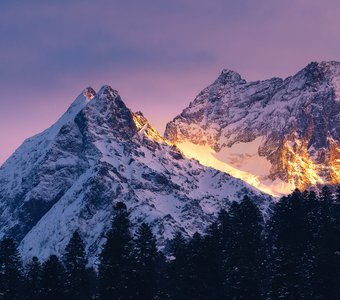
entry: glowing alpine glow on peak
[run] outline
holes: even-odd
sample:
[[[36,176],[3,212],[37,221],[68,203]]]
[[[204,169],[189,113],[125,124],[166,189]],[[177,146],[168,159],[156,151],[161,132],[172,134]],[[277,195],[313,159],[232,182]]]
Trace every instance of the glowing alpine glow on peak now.
[[[152,140],[159,143],[165,143],[169,145],[173,145],[172,143],[160,135],[160,133],[153,127],[148,123],[148,121],[141,112],[135,112],[137,113],[132,113],[133,119],[134,122],[137,128],[139,136],[141,137],[145,137],[150,140]]]
[[[254,174],[246,171],[247,166],[242,170],[234,165],[227,163],[228,157],[224,155],[224,162],[222,159],[221,153],[217,153],[207,145],[198,145],[187,141],[175,145],[188,157],[196,159],[203,165],[214,168],[227,173],[234,177],[238,178],[244,181],[262,191],[273,196],[277,197],[281,195],[287,194],[294,190],[295,186],[277,179],[275,181],[271,181],[267,176]],[[243,157],[244,158],[243,163],[249,167],[249,162],[251,165],[251,160],[258,161],[257,170],[257,174],[267,173],[268,169],[268,163],[263,163],[264,158],[254,157],[251,159],[246,153]],[[252,171],[255,171],[254,166]],[[232,155],[228,158],[232,157]]]
[[[88,101],[93,99],[94,98],[96,94],[95,90],[91,87],[88,87],[84,89],[83,94],[85,96]]]

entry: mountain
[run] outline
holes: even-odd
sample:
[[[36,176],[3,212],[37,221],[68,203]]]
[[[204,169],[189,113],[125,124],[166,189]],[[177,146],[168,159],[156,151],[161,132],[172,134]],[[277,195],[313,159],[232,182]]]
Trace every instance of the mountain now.
[[[253,198],[265,214],[272,198],[260,192],[246,183],[227,174],[201,165],[197,161],[186,158],[178,148],[160,135],[140,112],[134,113],[127,108],[116,91],[109,86],[103,86],[97,94],[92,88],[87,88],[74,102],[67,111],[53,126],[41,133],[26,140],[0,168],[0,237],[7,235],[12,236],[20,243],[19,248],[25,260],[35,255],[44,260],[51,254],[62,254],[73,232],[78,228],[84,240],[90,261],[94,263],[104,241],[105,233],[110,225],[113,203],[123,201],[129,209],[132,223],[135,227],[144,221],[149,223],[157,237],[159,248],[165,247],[176,231],[180,230],[187,236],[193,235],[195,231],[202,232],[213,219],[221,208],[228,208],[231,202],[240,200],[246,193]]]
[[[245,181],[261,190],[274,195],[285,194],[296,188],[304,189],[312,185],[325,184],[335,184],[340,182],[340,62],[313,62],[296,74],[285,79],[273,78],[269,80],[248,82],[237,73],[230,70],[224,70],[214,83],[203,90],[184,111],[166,126],[165,137],[174,143],[186,154],[199,160],[202,164],[217,168]]]

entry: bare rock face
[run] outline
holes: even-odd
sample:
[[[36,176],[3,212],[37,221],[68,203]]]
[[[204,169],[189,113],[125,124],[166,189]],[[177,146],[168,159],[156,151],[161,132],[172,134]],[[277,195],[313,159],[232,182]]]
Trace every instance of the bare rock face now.
[[[84,88],[83,95],[87,98],[85,99],[92,100],[96,94],[95,90],[91,87],[87,87],[85,90]]]
[[[240,180],[232,177],[227,174],[201,165],[195,160],[188,159],[170,142],[162,137],[148,122],[141,112],[133,113],[126,107],[117,91],[105,85],[97,94],[91,88],[87,88],[74,102],[63,116],[50,128],[24,142],[0,169],[0,238],[5,235],[13,236],[19,244],[22,255],[26,259],[35,255],[45,260],[50,254],[62,254],[73,232],[78,229],[84,240],[89,258],[91,263],[95,263],[111,219],[113,203],[121,201],[127,205],[134,228],[142,222],[150,223],[157,237],[159,248],[164,247],[178,229],[188,236],[193,235],[196,231],[203,232],[208,224],[212,222],[221,208],[228,208],[232,201],[239,201],[246,194],[252,197],[265,214],[272,198],[264,194]]]
[[[211,149],[220,162],[230,165],[230,174],[241,178],[258,187],[273,193],[285,193],[297,187],[301,189],[317,184],[335,184],[340,182],[340,62],[313,62],[295,75],[285,79],[275,78],[263,81],[247,82],[236,72],[224,70],[215,82],[203,90],[196,98],[182,113],[167,124],[165,137],[179,146],[183,151],[203,162],[208,160],[199,153],[190,154],[190,147],[201,145]],[[214,167],[219,168],[216,162]],[[241,172],[247,172],[246,176]],[[253,160],[253,165],[249,166]]]

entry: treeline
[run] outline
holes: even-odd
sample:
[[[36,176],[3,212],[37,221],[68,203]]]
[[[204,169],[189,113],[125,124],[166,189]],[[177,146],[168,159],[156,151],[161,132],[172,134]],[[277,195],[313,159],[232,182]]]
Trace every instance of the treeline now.
[[[157,250],[155,237],[148,224],[142,224],[133,237],[127,207],[122,203],[117,203],[114,209],[114,217],[99,259],[98,270],[88,268],[84,245],[79,234],[75,232],[66,248],[63,257],[51,255],[42,265],[35,256],[31,262],[23,266],[15,244],[11,239],[5,238],[0,242],[0,299],[146,299],[174,299],[179,300],[204,299],[219,300],[223,299],[242,300],[314,299],[335,300],[340,299],[340,188],[333,194],[326,186],[321,193],[297,191],[275,203],[271,209],[270,219],[265,222],[257,206],[247,196],[239,203],[233,202],[229,210],[220,212],[216,221],[211,224],[204,235],[196,233],[191,239],[187,239],[179,232],[175,235],[167,256]]]

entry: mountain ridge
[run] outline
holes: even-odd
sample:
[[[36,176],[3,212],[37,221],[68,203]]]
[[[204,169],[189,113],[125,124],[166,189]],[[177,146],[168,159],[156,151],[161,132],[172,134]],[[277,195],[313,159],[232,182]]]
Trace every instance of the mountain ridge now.
[[[266,215],[271,202],[271,198],[239,180],[233,178],[229,175],[201,165],[195,160],[189,160],[171,143],[162,137],[149,123],[141,112],[133,113],[125,105],[117,91],[108,86],[103,86],[97,94],[90,87],[80,95],[61,118],[47,130],[25,141],[0,169],[0,237],[7,235],[14,237],[24,258],[28,259],[35,255],[44,260],[51,254],[61,254],[73,231],[78,230],[84,240],[91,265],[95,263],[111,219],[113,202],[123,201],[128,207],[134,227],[144,221],[150,224],[157,237],[159,247],[164,248],[176,231],[182,231],[185,236],[192,236],[196,231],[203,232],[208,224],[212,222],[221,208],[228,208],[232,201],[239,201],[245,195],[250,195]]]
[[[225,171],[252,184],[257,187],[273,194],[289,193],[295,188],[304,189],[310,185],[340,182],[340,119],[340,63],[333,61],[329,62],[313,62],[297,73],[284,79],[274,77],[268,80],[247,82],[235,71],[223,70],[217,79],[200,93],[185,109],[166,126],[165,137],[175,143],[184,153],[199,160],[204,164]],[[247,166],[243,156],[253,158],[255,166],[259,161],[267,171],[265,175],[257,173],[263,170],[254,170],[254,166]],[[232,151],[238,145],[242,145],[245,150],[249,144],[252,152]],[[192,148],[203,146],[192,154]],[[201,154],[211,152],[209,156]]]

